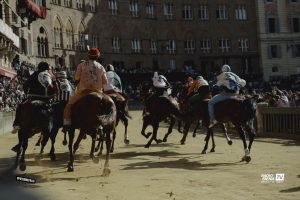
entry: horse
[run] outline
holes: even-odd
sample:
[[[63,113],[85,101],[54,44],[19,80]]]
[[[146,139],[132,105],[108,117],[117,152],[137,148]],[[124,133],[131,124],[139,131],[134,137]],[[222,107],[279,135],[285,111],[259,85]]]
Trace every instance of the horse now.
[[[86,95],[79,99],[72,107],[72,114],[71,118],[72,124],[70,130],[68,131],[69,137],[69,142],[68,146],[70,155],[70,159],[67,167],[67,171],[70,172],[74,171],[74,155],[79,146],[80,142],[84,138],[86,134],[90,135],[92,139],[92,144],[90,154],[90,156],[96,164],[99,160],[94,156],[95,148],[95,144],[97,137],[101,138],[105,138],[106,146],[106,156],[105,163],[103,171],[103,175],[107,175],[110,173],[109,166],[109,155],[111,147],[112,140],[111,139],[111,133],[114,131],[116,123],[116,117],[117,113],[115,105],[112,99],[108,95],[91,91]],[[75,129],[80,129],[80,132],[76,142],[74,144],[74,148],[73,145],[74,135]],[[98,155],[99,157],[101,150]]]
[[[51,133],[53,126],[53,117],[48,103],[40,100],[26,100],[28,101],[22,104],[24,105],[20,105],[19,117],[20,121],[20,129],[18,132],[18,138],[19,142],[14,148],[17,154],[15,162],[15,168],[19,167],[20,171],[26,171],[25,155],[28,145],[28,139],[34,135],[35,133],[42,132],[43,137],[41,142],[42,146],[40,151],[40,155],[42,155],[45,146],[50,136],[52,141]],[[21,152],[22,154],[20,160],[19,159]],[[50,155],[51,157],[51,150]]]
[[[186,115],[184,119],[185,124],[183,133],[184,132],[187,136],[187,134],[192,123],[197,122],[193,132],[193,137],[197,136],[196,135],[196,131],[199,126],[201,121],[204,126],[206,127],[207,133],[205,139],[206,142],[203,151],[202,149],[202,154],[205,154],[208,147],[208,143],[211,136],[212,140],[212,147],[210,151],[211,152],[215,152],[215,148],[216,146],[215,144],[213,131],[212,129],[208,127],[209,123],[210,122],[206,120],[208,115],[207,108],[207,101],[212,98],[211,97],[212,93],[216,90],[211,90],[209,86],[203,86],[197,91],[201,97],[195,102],[193,104],[194,106],[189,111],[185,111],[189,108],[187,108],[187,103],[189,96],[187,95],[188,93],[188,88],[186,87],[182,87],[178,95],[178,99],[181,111],[186,113]],[[224,123],[221,123],[221,127],[225,135],[228,144],[232,146],[232,141],[228,135],[226,127]],[[181,144],[185,144],[186,135],[184,138],[184,140],[180,140]],[[166,138],[169,136],[167,135],[164,137]]]
[[[250,98],[241,98],[239,99],[235,98],[223,101],[215,105],[215,112],[217,121],[221,123],[232,123],[236,128],[243,142],[245,154],[241,161],[251,162],[250,152],[255,135],[256,135],[254,127],[254,120],[256,116],[256,98]],[[203,101],[201,104],[197,104],[198,107],[194,110],[198,111],[192,114],[202,116],[204,117],[204,121],[207,125],[209,121],[208,108],[208,101]],[[181,140],[181,144],[185,142],[188,131],[189,125],[192,120],[193,115],[186,119],[186,124],[185,124],[183,136]],[[245,133],[244,128],[249,135],[249,144],[247,145]],[[209,128],[208,130],[212,132]]]
[[[130,142],[127,131],[128,123],[128,119],[131,119],[131,116],[129,115],[128,108],[128,98],[124,95],[123,95],[125,99],[126,100],[124,100],[117,98],[112,98],[115,104],[117,112],[116,124],[115,127],[117,127],[120,120],[124,125],[125,129],[124,136],[124,142],[125,144],[129,144]],[[113,139],[110,152],[112,153],[114,150],[114,144],[116,136],[116,131],[114,128],[113,135]],[[96,152],[99,148],[99,143],[96,148]]]

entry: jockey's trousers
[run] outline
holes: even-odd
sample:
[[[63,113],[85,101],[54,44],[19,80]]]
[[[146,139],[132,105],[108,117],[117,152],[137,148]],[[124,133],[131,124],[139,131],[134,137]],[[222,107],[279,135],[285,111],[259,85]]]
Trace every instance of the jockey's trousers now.
[[[71,111],[72,107],[79,99],[88,94],[92,92],[98,92],[100,91],[90,90],[84,90],[80,92],[74,92],[76,93],[72,96],[70,98],[64,110],[64,120],[63,124],[66,125],[70,125],[71,123],[71,113],[72,115]]]
[[[226,95],[221,93],[216,95],[209,101],[208,105],[208,109],[210,120],[212,123],[215,120],[214,105],[222,101],[224,101],[228,99],[233,99],[235,98],[237,94],[235,93],[226,93]]]

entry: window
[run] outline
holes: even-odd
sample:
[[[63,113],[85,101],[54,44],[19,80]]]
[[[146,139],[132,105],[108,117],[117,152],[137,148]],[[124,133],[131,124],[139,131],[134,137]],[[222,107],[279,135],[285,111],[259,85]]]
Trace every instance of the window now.
[[[246,6],[244,5],[238,5],[235,11],[237,21],[238,20],[247,20]]]
[[[238,40],[239,48],[242,52],[247,52],[249,48],[249,42],[247,38],[241,38]]]
[[[74,47],[74,38],[73,29],[70,21],[69,21],[66,27],[66,48],[69,49],[73,49]]]
[[[188,20],[192,20],[193,18],[193,14],[191,5],[184,5],[183,12],[182,10],[182,15],[183,19]]]
[[[39,31],[39,33],[37,38],[38,54],[39,57],[48,57],[49,53],[48,48],[48,41],[46,33],[44,28],[42,26]]]
[[[267,28],[266,32],[269,33],[278,33],[279,31],[279,21],[278,17],[267,17],[267,23],[266,30]]]
[[[78,35],[78,50],[83,51],[87,50],[86,49],[88,39],[88,35],[81,32],[79,32]]]
[[[185,41],[184,42],[184,48],[186,53],[189,54],[193,54],[195,50],[195,41],[193,40],[187,40]]]
[[[76,0],[76,3],[77,9],[83,9],[83,0]]]
[[[71,7],[71,2],[73,1],[69,0],[64,0],[64,6],[67,7]]]
[[[293,57],[300,57],[300,44],[296,44],[292,46],[292,53]]]
[[[268,46],[268,57],[271,58],[280,58],[281,56],[281,49],[279,45],[272,45]]]
[[[152,39],[151,41],[150,39],[150,50],[152,54],[157,54],[157,41]]]
[[[274,3],[276,1],[274,0],[265,0],[266,3]]]
[[[229,39],[224,38],[220,38],[222,39],[219,39],[219,48],[220,48],[222,52],[229,52],[230,46],[230,44]]]
[[[199,11],[199,16],[200,20],[208,20],[209,19],[208,12],[208,6],[206,5],[201,5]]]
[[[20,37],[20,45],[21,49],[20,47],[22,53],[26,55],[28,54],[27,44],[28,44],[26,39],[22,37]]]
[[[96,1],[94,0],[90,0],[89,2],[90,10],[91,12],[95,12],[96,10]]]
[[[147,1],[146,8],[146,13],[149,18],[154,18],[155,17],[154,12],[155,14],[155,3],[152,1]]]
[[[174,19],[174,7],[173,3],[165,3],[164,6],[164,14],[166,19],[170,20]]]
[[[209,53],[211,50],[211,43],[209,39],[202,39],[200,42],[200,48],[203,53]]]
[[[176,49],[176,45],[175,40],[169,40],[167,43],[167,48],[166,46],[167,51],[171,54],[175,54]]]
[[[300,17],[298,16],[296,17],[292,17],[291,20],[291,24],[292,32],[300,32]]]
[[[129,10],[132,17],[138,17],[139,8],[138,7],[138,1],[136,0],[130,0],[129,5]]]
[[[132,51],[135,53],[140,53],[141,51],[141,43],[139,39],[133,39],[131,42],[132,47]]]
[[[92,39],[91,44],[92,48],[98,48],[99,47],[99,43],[98,40],[99,42],[99,37],[96,35],[92,35]]]
[[[274,73],[279,72],[279,68],[277,66],[273,66],[272,69],[273,74]]]
[[[118,6],[117,0],[109,0],[108,3],[110,11],[111,9],[111,14],[114,15],[116,15],[117,14]]]
[[[290,3],[300,3],[300,0],[290,0]]]
[[[114,37],[112,40],[112,49],[114,53],[119,53],[120,51],[120,39],[118,37]]]
[[[175,59],[171,59],[170,62],[170,64],[169,68],[173,70],[176,70],[176,60]]]
[[[61,0],[52,0],[52,3],[57,5],[61,5]]]
[[[224,20],[228,19],[228,12],[226,6],[227,5],[219,5],[216,11],[216,16],[218,20]]]

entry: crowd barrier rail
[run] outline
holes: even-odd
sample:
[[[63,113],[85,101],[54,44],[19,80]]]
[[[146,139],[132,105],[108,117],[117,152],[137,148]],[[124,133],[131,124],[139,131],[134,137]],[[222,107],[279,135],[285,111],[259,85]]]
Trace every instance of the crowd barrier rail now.
[[[0,112],[0,135],[6,134],[11,132],[12,128],[13,120],[14,122],[15,113],[13,112]]]

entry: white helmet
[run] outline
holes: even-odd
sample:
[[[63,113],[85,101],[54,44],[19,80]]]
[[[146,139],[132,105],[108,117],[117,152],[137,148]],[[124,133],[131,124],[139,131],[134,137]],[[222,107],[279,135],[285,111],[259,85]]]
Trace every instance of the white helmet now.
[[[226,64],[222,66],[221,72],[231,72],[231,69],[229,65]]]

